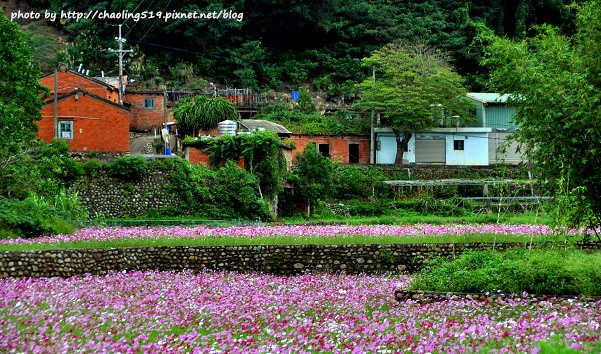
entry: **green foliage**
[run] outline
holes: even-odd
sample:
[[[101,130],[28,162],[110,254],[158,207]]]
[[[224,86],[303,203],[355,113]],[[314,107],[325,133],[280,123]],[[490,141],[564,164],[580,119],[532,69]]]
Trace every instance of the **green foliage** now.
[[[40,169],[42,172],[42,178],[57,178],[60,184],[64,186],[67,186],[81,177],[84,173],[82,165],[76,161],[70,158],[68,152],[69,146],[65,141],[54,139],[49,144],[42,146],[40,153]]]
[[[41,118],[41,98],[49,92],[39,83],[40,71],[39,66],[31,64],[33,60],[30,48],[27,43],[27,37],[19,28],[18,24],[5,16],[4,12],[0,9],[0,56],[2,60],[0,64],[0,118],[0,132],[3,137],[0,146],[4,147],[8,144],[12,144],[16,142],[21,142],[28,138],[34,138],[37,131],[35,122]]]
[[[299,91],[298,103],[295,107],[295,110],[300,112],[304,114],[313,114],[317,111],[315,106],[312,101],[311,94],[307,87],[302,87]]]
[[[386,179],[381,168],[361,168],[354,166],[347,166],[339,164],[335,164],[332,173],[333,184],[336,186],[336,192],[334,196],[337,199],[353,199],[370,197],[373,198],[385,197],[389,196],[391,188],[384,183]]]
[[[219,97],[215,98],[211,98],[204,96],[193,96],[182,99],[178,102],[173,112],[174,117],[178,124],[178,129],[182,135],[197,136],[197,129],[208,130],[217,127],[218,123],[225,120],[237,120],[238,116],[236,107],[229,101]]]
[[[595,226],[601,225],[601,163],[600,155],[601,147],[601,118],[598,113],[601,108],[601,75],[600,62],[601,32],[598,27],[601,17],[601,3],[597,0],[584,3],[578,7],[576,34],[572,37],[565,36],[556,28],[549,26],[536,27],[534,37],[515,42],[494,35],[488,30],[483,29],[478,39],[486,45],[486,58],[484,62],[493,72],[491,77],[495,85],[503,92],[511,95],[510,103],[518,108],[515,123],[520,127],[512,138],[522,147],[522,153],[529,158],[537,177],[549,184],[563,201],[570,201],[562,207],[570,208],[564,212],[569,215],[568,226],[578,226],[582,225]]]
[[[198,87],[188,74],[194,71],[213,81],[239,87],[279,88],[284,84],[299,85],[317,79],[315,85],[338,97],[354,95],[350,84],[362,81],[367,73],[361,69],[361,59],[383,45],[398,39],[422,41],[449,54],[460,74],[466,77],[474,92],[486,87],[487,72],[478,66],[482,49],[471,45],[478,23],[483,23],[505,37],[524,36],[532,25],[546,23],[562,25],[568,35],[573,28],[574,14],[564,6],[572,0],[545,1],[525,0],[518,3],[503,1],[467,1],[443,0],[392,2],[384,0],[316,1],[293,1],[283,9],[280,2],[269,0],[228,2],[224,1],[198,2],[187,0],[173,2],[158,0],[155,8],[178,12],[212,12],[227,8],[244,14],[244,21],[196,21],[192,23],[186,19],[126,22],[122,30],[131,48],[142,38],[128,58],[128,70],[137,81],[153,88],[168,82],[169,87]],[[105,49],[115,46],[116,26],[124,21],[119,19],[100,21],[82,19],[78,21],[56,21],[51,24],[68,34],[67,41],[72,44],[58,53],[55,62],[69,62],[72,68],[83,62],[95,75],[114,66],[114,55]],[[99,3],[70,0],[63,1],[53,0],[38,8],[58,12],[62,10],[85,12],[99,10],[135,12],[138,2],[111,0]],[[47,50],[46,43],[38,43],[36,51]]]
[[[258,177],[236,166],[233,161],[226,161],[223,167],[216,170],[210,170],[203,166],[193,165],[184,160],[174,159],[173,166],[174,172],[167,190],[179,195],[183,202],[180,206],[180,215],[196,215],[200,217],[211,219],[238,218],[250,220],[261,220],[265,221],[271,219],[267,204],[259,197],[258,186]]]
[[[117,159],[112,163],[108,167],[108,175],[114,177],[119,178],[127,181],[132,180],[139,180],[143,177],[148,173],[148,164],[146,160],[143,156],[124,156]]]
[[[202,209],[202,205],[211,201],[209,189],[203,182],[207,179],[210,171],[202,166],[193,165],[184,160],[178,159],[173,159],[174,165],[169,167],[174,171],[171,177],[171,183],[166,187],[168,191],[178,194],[183,202],[180,208],[182,214],[194,214],[195,211]]]
[[[473,292],[477,293],[486,292],[493,294],[498,291],[507,294],[513,293],[520,294],[524,291],[531,294],[564,295],[601,295],[601,255],[597,253],[586,253],[576,250],[536,250],[515,249],[504,252],[479,252],[473,251],[464,253],[455,260],[447,262],[440,259],[430,262],[417,277],[411,286],[415,289],[440,291]]]
[[[322,155],[313,144],[308,144],[302,154],[298,153],[296,157],[297,161],[297,167],[294,171],[287,179],[294,184],[295,192],[296,196],[310,205],[315,203],[319,200],[325,200],[332,195],[334,187],[332,177],[333,163],[327,158]]]
[[[354,135],[369,134],[370,130],[370,120],[360,115],[355,114],[350,111],[345,109],[341,109],[332,114],[323,115],[315,112],[309,114],[301,111],[297,106],[293,109],[289,109],[287,105],[279,103],[261,109],[255,118],[267,120],[279,123],[285,126],[290,130],[313,135],[320,135],[324,134],[335,135]]]
[[[102,164],[98,158],[91,158],[82,162],[82,167],[85,174],[86,175],[92,177],[97,177],[100,172],[102,169]]]
[[[62,190],[51,203],[44,198],[32,196],[23,200],[0,198],[0,230],[4,230],[1,237],[23,237],[27,238],[45,235],[49,235],[73,232],[75,220],[84,220],[87,216],[77,200],[77,196],[73,195],[69,196]]]
[[[397,141],[397,151],[396,164],[402,163],[403,153],[413,134],[418,131],[438,126],[442,120],[444,125],[454,125],[470,120],[469,111],[473,105],[466,96],[461,77],[452,70],[445,57],[439,52],[423,45],[403,43],[392,43],[374,52],[372,56],[363,60],[365,66],[376,70],[377,76],[375,82],[370,78],[361,84],[362,98],[356,105],[359,109],[382,111],[384,123],[393,128]]]
[[[41,75],[38,65],[32,65],[33,58],[27,43],[27,38],[19,29],[17,24],[9,20],[0,9],[0,99],[0,133],[3,138],[0,142],[0,230],[10,230],[9,235],[29,237],[73,231],[72,223],[87,217],[80,206],[76,196],[70,196],[65,193],[65,188],[84,174],[81,165],[68,156],[69,145],[65,142],[56,140],[47,145],[35,139],[37,128],[36,121],[41,118],[41,99],[49,92],[38,82]]]
[[[222,137],[209,139],[193,138],[188,138],[183,140],[183,146],[192,146],[208,152],[210,156],[212,166],[219,166],[223,164],[227,161],[237,161],[243,157],[250,173],[256,175],[259,180],[259,187],[263,196],[271,198],[278,194],[281,190],[279,175],[279,164],[278,157],[280,153],[280,142],[277,134],[269,131],[259,131],[251,134],[245,134],[234,136],[227,135]]]
[[[348,216],[397,216],[402,217],[423,215],[421,216],[453,217],[464,216],[469,214],[468,210],[458,206],[459,202],[455,199],[438,199],[428,196],[429,197],[416,198],[404,201],[397,201],[386,199],[368,200],[354,199],[345,201],[337,204],[338,208],[343,208]]]
[[[215,208],[214,215],[228,215],[232,217],[254,220],[261,220],[266,221],[271,219],[267,203],[263,200],[259,198],[257,187],[259,181],[257,177],[250,173],[240,168],[232,161],[227,161],[224,166],[208,177],[207,183],[210,189]]]

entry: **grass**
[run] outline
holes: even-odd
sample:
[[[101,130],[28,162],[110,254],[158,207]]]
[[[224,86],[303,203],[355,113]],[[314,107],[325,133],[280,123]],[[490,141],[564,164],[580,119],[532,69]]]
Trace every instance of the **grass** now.
[[[463,216],[450,216],[446,217],[433,215],[422,215],[414,213],[407,213],[403,215],[393,215],[366,217],[360,217],[328,216],[307,218],[302,216],[281,218],[272,224],[315,224],[325,223],[355,225],[401,225],[430,224],[434,225],[467,223],[472,224],[488,224],[492,223],[513,224],[537,224],[548,225],[551,221],[546,215],[533,212],[525,212],[518,214],[506,214],[497,219],[497,214],[475,214]],[[164,218],[129,218],[92,220],[89,225],[104,226],[168,226],[191,225],[230,226],[236,226],[256,223],[242,220],[209,220],[190,217],[166,217]]]
[[[487,292],[494,294],[495,292],[520,294],[524,292],[535,294],[562,295],[578,295],[601,296],[601,253],[588,253],[574,249],[561,250],[555,249],[545,249],[529,250],[516,248],[503,252],[488,252],[472,251],[464,253],[454,260],[450,261],[439,259],[431,261],[414,280],[412,284],[413,289],[447,292],[468,292],[472,293]]]
[[[463,216],[448,216],[422,215],[414,213],[408,213],[405,215],[396,215],[365,217],[352,217],[334,216],[314,218],[293,217],[289,218],[282,218],[281,222],[286,224],[303,223],[310,223],[314,222],[321,223],[338,223],[350,225],[395,225],[430,224],[434,225],[463,223],[476,224],[487,224],[491,223],[510,224],[535,224],[547,225],[551,223],[551,219],[545,214],[529,211],[523,213],[502,215],[498,218],[496,213],[488,214],[474,214]]]
[[[0,244],[0,251],[42,250],[61,249],[109,248],[146,247],[170,247],[177,246],[186,247],[201,246],[205,247],[212,246],[248,246],[271,245],[308,245],[373,244],[397,244],[420,243],[483,243],[530,242],[538,243],[564,241],[563,239],[552,239],[548,237],[534,237],[530,235],[514,236],[504,236],[489,234],[467,235],[404,237],[381,236],[377,237],[368,237],[359,235],[340,237],[321,237],[301,238],[288,236],[274,237],[255,237],[251,238],[235,237],[214,237],[198,239],[186,238],[136,239],[129,239],[106,241],[91,241],[63,242],[55,244],[28,244],[12,245]]]

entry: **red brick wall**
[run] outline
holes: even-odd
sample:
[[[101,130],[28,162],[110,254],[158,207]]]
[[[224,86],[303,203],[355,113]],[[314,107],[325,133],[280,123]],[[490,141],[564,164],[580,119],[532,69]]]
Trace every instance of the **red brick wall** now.
[[[210,158],[208,154],[196,148],[192,147],[186,147],[185,156],[188,161],[193,164],[197,164],[204,163],[207,167],[211,166],[210,162]],[[235,164],[239,167],[244,169],[245,165],[245,160],[246,159],[242,158]]]
[[[208,130],[205,130],[199,129],[197,133],[199,135],[206,135],[217,136],[218,134],[218,127],[213,128]]]
[[[58,72],[58,91],[59,95],[71,93],[75,88],[79,88],[103,98],[107,99],[113,102],[118,102],[118,90],[112,90],[107,86],[95,81],[89,80],[70,72]],[[41,84],[49,88],[52,94],[54,87],[54,75],[50,75],[39,80]]]
[[[151,131],[154,127],[161,129],[164,121],[164,95],[160,93],[155,94],[128,92],[124,97],[124,102],[131,103],[131,113],[130,130]],[[155,98],[155,107],[151,109],[144,109],[144,98]]]
[[[187,160],[191,163],[193,164],[197,164],[204,163],[208,168],[210,165],[210,159],[209,155],[205,152],[199,150],[199,149],[192,147],[186,147],[185,155]]]
[[[74,95],[58,101],[58,109],[59,121],[73,121],[73,140],[65,140],[70,146],[70,151],[77,152],[129,152],[130,148],[129,135],[129,112],[83,94],[79,92],[77,101]],[[42,119],[38,122],[39,128],[38,136],[48,143],[54,137],[53,122],[54,107],[52,103],[42,107]]]
[[[369,163],[370,136],[364,135],[340,136],[330,136],[326,135],[316,136],[312,136],[304,134],[292,134],[291,137],[294,141],[295,147],[292,152],[293,159],[297,155],[295,154],[303,152],[308,142],[313,142],[317,144],[330,144],[330,157],[333,162],[349,163],[349,144],[359,144],[359,163]]]

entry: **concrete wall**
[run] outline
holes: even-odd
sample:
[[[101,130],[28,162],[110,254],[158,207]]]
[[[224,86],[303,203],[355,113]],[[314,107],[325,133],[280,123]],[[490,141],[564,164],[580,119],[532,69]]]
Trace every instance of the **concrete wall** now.
[[[458,133],[446,134],[446,165],[464,165],[485,166],[489,164],[488,133],[476,132],[468,132],[464,133]],[[464,150],[454,150],[454,140],[462,140],[464,145]]]
[[[47,250],[37,251],[0,251],[0,277],[64,277],[87,274],[104,274],[109,271],[146,270],[157,270],[166,271],[190,269],[195,270],[209,269],[289,275],[313,272],[345,272],[351,274],[375,274],[387,272],[412,272],[420,268],[427,259],[438,256],[452,258],[469,249],[484,250],[501,250],[516,246],[525,247],[525,243],[490,244],[478,243],[449,244],[334,245],[282,245],[258,246],[169,247]],[[595,242],[580,245],[584,249],[598,249],[600,244]]]
[[[484,132],[477,128],[441,128],[428,132],[413,134],[408,146],[408,150],[403,156],[407,163],[416,163],[416,139],[430,138],[446,140],[445,165],[485,166],[489,164],[489,160],[488,131]],[[396,155],[396,151],[397,145],[394,133],[383,130],[377,133],[376,141],[379,146],[376,150],[376,164],[394,164]],[[454,150],[454,142],[455,139],[464,141],[464,150]]]
[[[397,147],[396,140],[394,133],[386,132],[378,133],[376,140],[377,147],[376,148],[376,164],[394,164],[396,156],[396,151]],[[409,163],[415,163],[415,135],[409,141],[408,150],[409,151],[405,152],[403,158]]]

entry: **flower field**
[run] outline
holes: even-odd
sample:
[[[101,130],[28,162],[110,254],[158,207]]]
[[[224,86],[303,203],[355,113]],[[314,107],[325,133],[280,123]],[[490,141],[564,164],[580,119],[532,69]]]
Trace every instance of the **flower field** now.
[[[167,353],[171,352],[232,353],[262,352],[267,353],[341,352],[358,353],[364,352],[471,353],[488,347],[493,352],[537,352],[537,342],[541,340],[558,341],[566,345],[586,351],[601,338],[601,303],[580,303],[576,301],[557,303],[543,301],[535,305],[516,299],[498,303],[463,299],[437,303],[421,304],[410,301],[398,304],[393,299],[393,291],[411,281],[407,275],[385,277],[314,274],[290,277],[222,272],[132,272],[95,276],[17,280],[7,279],[0,280],[0,352],[76,352]]]
[[[544,225],[518,225],[496,224],[458,225],[453,224],[439,225],[422,224],[420,225],[360,225],[356,226],[346,225],[311,226],[303,225],[270,226],[208,227],[203,226],[189,227],[154,227],[150,228],[136,227],[84,228],[73,234],[39,237],[34,239],[14,239],[0,240],[0,244],[12,245],[23,244],[56,244],[70,242],[101,241],[118,241],[132,239],[141,239],[156,240],[164,238],[179,239],[236,238],[258,238],[293,237],[299,239],[347,237],[365,237],[369,238],[386,237],[412,238],[461,235],[487,235],[516,236],[521,235],[544,236],[552,234],[554,230]]]

